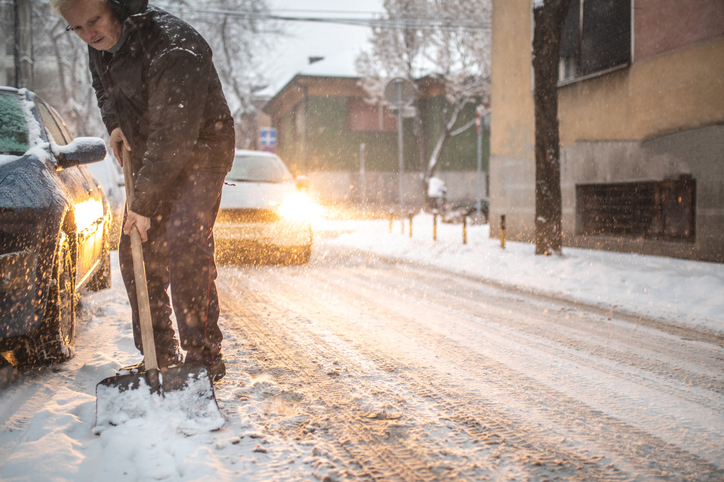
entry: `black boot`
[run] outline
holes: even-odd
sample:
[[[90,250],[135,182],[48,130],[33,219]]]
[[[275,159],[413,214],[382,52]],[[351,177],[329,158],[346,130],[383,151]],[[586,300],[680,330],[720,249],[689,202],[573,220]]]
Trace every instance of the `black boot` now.
[[[215,353],[207,348],[192,347],[187,352],[186,358],[184,362],[185,365],[193,365],[202,366],[206,368],[212,382],[218,381],[225,376],[226,372],[222,351],[219,351]]]

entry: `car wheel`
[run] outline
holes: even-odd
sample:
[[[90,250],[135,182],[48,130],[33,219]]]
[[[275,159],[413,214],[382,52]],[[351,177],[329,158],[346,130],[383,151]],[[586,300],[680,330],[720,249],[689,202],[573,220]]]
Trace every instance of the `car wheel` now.
[[[36,334],[28,339],[23,362],[40,363],[48,363],[64,361],[72,357],[74,349],[76,307],[77,303],[75,292],[75,279],[69,241],[67,235],[61,231],[57,245],[52,279],[43,322]]]
[[[107,228],[104,231],[103,246],[101,259],[101,263],[97,271],[89,280],[87,286],[90,291],[98,291],[110,288],[111,286],[111,270],[110,247],[110,235]]]
[[[313,246],[309,245],[301,248],[298,252],[298,260],[299,264],[304,264],[308,263],[311,257],[312,251],[312,247]]]
[[[312,250],[312,245],[307,245],[305,246],[299,246],[291,248],[288,248],[287,253],[288,258],[291,263],[302,264],[307,264],[311,256]]]

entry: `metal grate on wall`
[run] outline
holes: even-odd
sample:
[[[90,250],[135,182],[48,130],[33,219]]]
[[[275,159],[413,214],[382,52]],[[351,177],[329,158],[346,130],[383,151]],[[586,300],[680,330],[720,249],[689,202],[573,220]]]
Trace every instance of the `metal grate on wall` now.
[[[595,184],[581,184],[576,186],[577,220],[577,234],[582,235],[612,236],[694,242],[695,236],[695,180],[686,177],[676,180]]]

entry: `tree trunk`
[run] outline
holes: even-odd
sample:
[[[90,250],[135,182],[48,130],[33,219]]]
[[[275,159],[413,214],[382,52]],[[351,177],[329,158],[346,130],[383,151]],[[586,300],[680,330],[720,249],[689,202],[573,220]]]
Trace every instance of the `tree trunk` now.
[[[416,109],[415,116],[413,119],[413,132],[416,138],[418,161],[420,167],[420,171],[424,174],[426,166],[426,161],[423,126],[420,108],[422,103],[418,98],[416,101]]]
[[[536,200],[535,213],[535,225],[536,255],[560,252],[562,248],[562,208],[560,180],[560,155],[558,113],[558,95],[557,88],[560,38],[571,0],[545,0],[542,5],[534,8],[533,68],[535,83],[534,93],[535,111]]]
[[[452,136],[452,131],[453,127],[457,121],[458,116],[468,99],[465,99],[461,102],[454,103],[453,112],[450,119],[443,125],[443,130],[429,159],[424,177],[425,185],[427,186],[430,178],[434,176],[437,166],[439,162],[441,153],[448,141]],[[445,111],[443,111],[443,119],[444,121]]]
[[[14,62],[15,76],[14,83],[16,88],[34,89],[33,52],[32,7],[30,0],[14,0]]]

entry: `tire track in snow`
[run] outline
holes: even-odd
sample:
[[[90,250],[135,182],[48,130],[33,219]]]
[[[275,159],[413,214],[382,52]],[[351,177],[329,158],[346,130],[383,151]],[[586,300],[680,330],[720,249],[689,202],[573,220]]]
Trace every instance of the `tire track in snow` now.
[[[494,473],[501,465],[508,469],[515,465],[520,477],[543,477],[564,476],[572,480],[621,480],[622,476],[616,468],[603,468],[598,462],[603,457],[590,457],[562,444],[541,432],[532,440],[522,439],[519,433],[523,429],[522,424],[512,422],[509,414],[505,414],[492,403],[487,402],[476,394],[468,394],[464,386],[456,386],[451,389],[444,388],[454,382],[422,366],[408,366],[379,352],[369,349],[374,343],[358,345],[365,355],[383,367],[397,367],[397,384],[404,380],[409,391],[431,401],[442,420],[454,421],[459,436],[465,436],[470,443],[498,447],[493,451],[483,454],[482,460],[487,459]],[[303,295],[293,296],[294,288],[288,285],[268,289],[268,293],[282,293],[286,306],[292,305],[297,312],[311,311],[318,313],[318,319],[324,319],[331,324],[342,322],[345,317],[336,312],[321,310],[310,301],[310,297]],[[276,295],[274,301],[268,300],[268,304],[279,305],[280,301]]]
[[[457,387],[457,393],[448,392],[441,388],[432,391],[427,388],[431,374],[424,372],[420,379],[407,378],[405,383],[400,384],[400,373],[415,374],[420,367],[407,368],[396,360],[390,360],[365,351],[364,357],[373,361],[382,371],[394,373],[393,383],[387,390],[400,390],[400,385],[405,387],[407,419],[417,425],[418,412],[431,411],[435,413],[434,419],[425,422],[431,425],[441,425],[439,417],[443,416],[443,427],[446,436],[443,445],[430,436],[420,438],[432,452],[450,456],[458,452],[455,445],[465,445],[477,448],[472,452],[464,454],[462,463],[450,462],[456,469],[454,480],[461,480],[463,474],[476,479],[483,474],[489,476],[517,474],[521,478],[543,479],[559,475],[575,480],[621,480],[618,470],[601,467],[597,460],[578,453],[571,447],[563,447],[559,444],[542,441],[542,435],[533,443],[523,439],[516,434],[517,429],[490,405],[482,407],[478,398],[468,397],[465,404],[459,405],[460,394],[465,392],[464,387]],[[347,367],[354,364],[352,358],[342,354],[338,343],[331,346],[317,337],[298,323],[299,319],[317,319],[321,317],[333,324],[342,321],[338,313],[331,313],[309,303],[309,299],[301,300],[301,307],[287,302],[289,292],[285,286],[283,309],[277,296],[273,302],[262,295],[261,302],[269,310],[279,306],[279,312],[272,317],[277,322],[276,329],[293,329],[296,341],[301,346],[300,351],[318,354],[324,352],[329,359],[342,355]],[[352,373],[352,383],[361,383],[361,373]],[[480,411],[473,414],[464,407],[477,405]],[[398,457],[404,460],[411,456],[405,453],[398,453]],[[369,458],[359,453],[354,457],[364,459]],[[384,440],[379,438],[371,446],[379,444]],[[375,386],[379,389],[386,390],[379,382]],[[408,475],[399,480],[411,480]],[[440,388],[446,384],[436,383]],[[443,474],[437,473],[437,480]]]
[[[430,468],[436,465],[434,460],[427,460],[431,454],[420,453],[421,446],[399,438],[392,440],[384,439],[387,433],[384,428],[372,425],[369,418],[348,396],[349,391],[329,375],[320,373],[307,361],[308,347],[300,351],[275,334],[280,325],[266,327],[270,320],[262,314],[248,310],[227,293],[239,292],[234,288],[229,289],[222,280],[219,286],[226,319],[234,323],[234,330],[241,330],[258,349],[268,365],[281,364],[274,373],[280,378],[291,377],[298,378],[305,387],[307,399],[324,404],[328,420],[323,420],[334,434],[337,450],[332,458],[344,466],[346,475],[376,480],[383,479],[433,481],[440,480],[440,473],[436,473]],[[245,302],[251,301],[247,295]]]
[[[704,329],[700,330],[689,325],[678,324],[676,319],[665,320],[649,318],[621,309],[618,305],[608,306],[580,301],[557,293],[551,294],[520,286],[470,274],[455,272],[436,266],[432,266],[411,260],[382,255],[352,248],[346,248],[347,256],[367,257],[370,267],[373,262],[384,263],[404,269],[414,269],[424,272],[482,284],[508,293],[543,302],[563,303],[575,308],[579,308],[589,313],[610,317],[668,334],[678,339],[713,344],[724,349],[724,335]]]
[[[465,290],[477,288],[463,280],[456,295],[448,285],[436,290],[440,279],[415,272],[415,283],[425,283],[425,288],[400,286],[398,296],[416,299],[416,292],[426,293],[425,299],[416,301],[433,309],[444,308],[457,313],[457,317],[474,324],[480,323],[482,311],[487,322],[486,329],[504,333],[513,329],[524,337],[519,341],[575,363],[581,363],[596,369],[672,395],[724,414],[724,377],[712,376],[702,370],[716,368],[724,372],[724,365],[715,355],[721,351],[715,345],[705,346],[701,342],[689,343],[648,329],[643,333],[625,322],[611,321],[611,317],[589,314],[562,304],[558,305],[545,304],[546,308],[541,309],[516,296],[502,300],[489,298],[489,294]],[[363,271],[358,277],[343,273],[339,277],[362,285],[371,290],[380,289],[382,284],[391,290],[400,284],[386,279],[375,281]],[[504,303],[514,303],[517,312],[525,312],[525,317],[509,317],[510,308]],[[611,333],[624,332],[616,335],[618,341],[625,349],[610,348]],[[690,392],[690,386],[706,391],[707,396]],[[541,340],[547,340],[550,345],[545,345]],[[485,302],[479,300],[487,295]],[[439,295],[433,291],[443,291]]]
[[[444,353],[465,353],[465,364],[457,364],[460,370],[470,371],[484,378],[492,370],[498,377],[486,379],[486,383],[497,384],[501,394],[514,399],[525,400],[529,406],[541,405],[546,408],[546,413],[558,423],[565,422],[564,426],[570,429],[578,429],[574,436],[586,438],[596,443],[603,440],[608,450],[623,460],[631,459],[633,465],[639,470],[649,471],[655,477],[678,473],[686,479],[693,477],[703,480],[718,480],[724,476],[724,471],[699,457],[662,440],[625,422],[618,420],[542,384],[489,358],[479,355],[437,333],[438,342],[446,347],[438,350],[442,357]],[[348,301],[340,301],[342,305],[354,303],[348,300],[375,300],[379,305],[374,309],[385,312],[383,318],[392,322],[391,326],[405,326],[409,337],[415,336],[420,327],[418,323],[412,322],[402,313],[415,311],[413,307],[390,309],[386,307],[403,301],[397,293],[391,299],[387,289],[375,290],[354,283],[354,279],[344,275],[337,283],[332,273],[314,273],[310,275],[325,281],[325,288],[333,292],[341,299],[347,297]],[[594,421],[582,427],[571,414],[577,414],[584,419]],[[525,337],[515,339],[516,343],[525,342]],[[517,387],[529,387],[533,389],[518,391]],[[449,308],[437,312],[442,317]],[[698,437],[704,434],[691,434]]]
[[[655,477],[665,474],[696,474],[715,479],[723,474],[714,466],[647,433],[589,407],[581,411],[581,402],[538,384],[533,386],[534,390],[517,390],[514,395],[534,405],[541,405],[537,397],[546,399],[546,415],[573,432],[597,444],[602,435],[605,447],[624,461],[628,460],[635,469],[644,471]],[[296,297],[297,309],[323,313],[325,307],[312,307],[313,301],[325,293],[327,301],[336,297],[345,299],[340,304],[365,313],[369,316],[381,316],[396,325],[405,325],[410,320],[398,319],[400,309],[387,313],[385,299],[391,296],[400,304],[399,295],[381,292],[372,294],[360,294],[370,286],[362,286],[354,281],[360,273],[355,270],[353,276],[340,275],[334,270],[309,270],[303,285],[284,276],[274,278],[281,286],[271,285],[268,292],[277,293],[288,299],[296,289],[302,293]],[[476,375],[485,377],[485,370],[493,369],[515,379],[523,386],[531,387],[531,380],[526,377],[499,364],[491,366],[491,360],[479,357],[474,353],[466,353],[467,364],[460,369],[469,370],[483,365],[484,371],[477,370]],[[386,283],[387,287],[404,284],[406,274],[396,272],[392,269],[374,271],[371,277],[379,278],[383,277],[380,273],[392,273],[399,279]],[[599,427],[592,437],[590,427],[577,423],[572,414],[586,415],[587,425]],[[460,346],[439,337],[438,344],[447,345],[443,351],[461,350]],[[510,392],[515,385],[508,382],[501,385],[497,389]],[[320,320],[334,318],[335,313],[326,307],[326,314]],[[634,457],[629,455],[631,439],[640,450],[633,450]],[[565,402],[562,409],[555,409],[562,398]],[[408,336],[416,336],[415,330],[408,330]],[[406,376],[416,371],[404,371]],[[656,460],[650,464],[648,459],[652,457]],[[605,434],[611,428],[614,434]],[[280,302],[275,296],[274,303]]]

